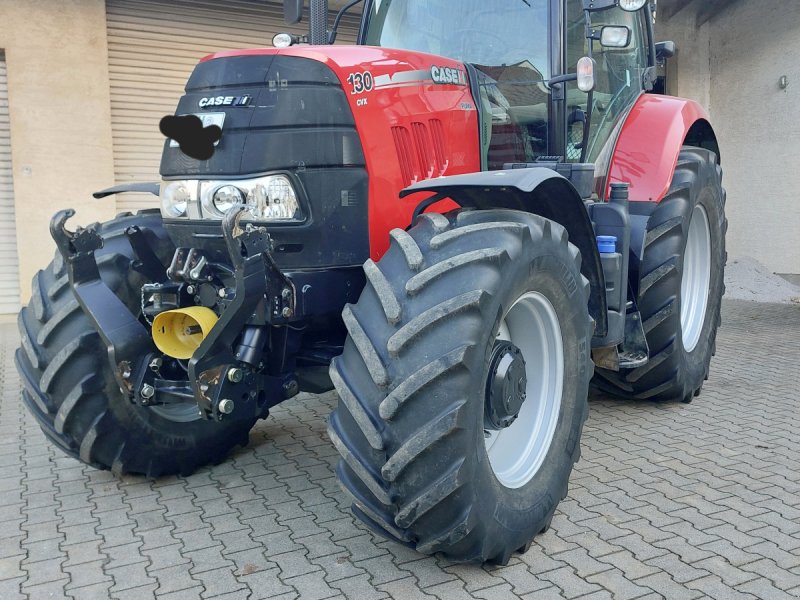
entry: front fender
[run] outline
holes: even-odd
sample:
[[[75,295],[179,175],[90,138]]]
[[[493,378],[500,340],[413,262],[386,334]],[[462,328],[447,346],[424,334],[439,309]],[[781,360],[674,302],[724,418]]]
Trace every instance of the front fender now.
[[[415,193],[430,192],[435,194],[421,203],[419,212],[442,199],[449,198],[462,207],[471,207],[479,209],[507,209],[533,213],[561,224],[567,231],[570,242],[580,250],[582,258],[581,273],[590,281],[589,313],[596,322],[594,336],[605,336],[607,332],[607,305],[605,291],[605,281],[592,225],[582,198],[570,181],[552,169],[541,167],[481,172],[439,178],[420,182],[400,191],[401,198]]]
[[[611,159],[604,197],[609,198],[611,183],[630,183],[629,192],[631,201],[658,202],[666,195],[670,185],[680,151],[691,131],[701,129],[707,131],[713,137],[707,112],[695,101],[667,96],[642,94],[636,102],[623,125]]]

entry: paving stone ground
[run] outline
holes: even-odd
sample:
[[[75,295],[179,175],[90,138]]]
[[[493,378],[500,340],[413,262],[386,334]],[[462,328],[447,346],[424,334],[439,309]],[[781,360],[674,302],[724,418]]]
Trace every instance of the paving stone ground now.
[[[17,337],[14,324],[0,325],[0,598],[239,598],[402,598],[670,598],[800,598],[800,398],[800,306],[726,301],[716,360],[701,396],[690,405],[618,402],[594,393],[583,439],[583,453],[550,531],[539,537],[526,555],[516,555],[506,567],[457,565],[440,558],[423,556],[372,534],[354,520],[333,473],[337,455],[325,432],[325,419],[334,404],[334,395],[304,396],[283,405],[251,432],[249,447],[237,451],[223,463],[187,477],[117,479],[65,456],[49,444],[19,402],[19,381],[11,360]]]

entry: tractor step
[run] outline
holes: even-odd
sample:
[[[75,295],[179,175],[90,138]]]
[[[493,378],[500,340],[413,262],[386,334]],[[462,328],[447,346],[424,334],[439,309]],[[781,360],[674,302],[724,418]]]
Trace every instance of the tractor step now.
[[[649,359],[649,349],[642,324],[641,314],[637,311],[626,313],[625,326],[625,336],[622,344],[610,347],[594,348],[592,352],[593,359],[597,367],[617,371],[621,369],[633,369],[645,365]]]

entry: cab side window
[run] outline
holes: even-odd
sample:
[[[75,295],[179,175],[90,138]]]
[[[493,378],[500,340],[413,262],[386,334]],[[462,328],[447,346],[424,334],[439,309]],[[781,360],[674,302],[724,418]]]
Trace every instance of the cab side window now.
[[[596,85],[592,99],[592,112],[586,152],[586,160],[593,163],[611,137],[616,125],[642,92],[642,76],[648,64],[648,47],[645,11],[627,12],[617,7],[592,13],[592,26],[598,33],[604,25],[627,26],[631,32],[629,45],[624,48],[607,48],[600,45],[599,40],[591,41],[596,67],[595,73]],[[579,59],[588,54],[590,40],[586,38],[583,4],[582,0],[567,0],[567,63],[569,71],[574,72]],[[583,122],[580,117],[587,111],[588,94],[579,91],[574,83],[568,87],[567,97],[569,124],[567,150],[568,160],[579,161],[583,148]]]

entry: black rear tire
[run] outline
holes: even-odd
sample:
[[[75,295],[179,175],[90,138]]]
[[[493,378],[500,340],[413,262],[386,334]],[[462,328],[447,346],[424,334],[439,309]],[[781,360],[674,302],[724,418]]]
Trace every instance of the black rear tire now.
[[[63,260],[57,252],[54,262],[34,276],[31,303],[20,312],[18,320],[22,343],[14,358],[23,384],[22,399],[50,440],[65,453],[97,468],[110,469],[119,474],[134,473],[156,476],[178,473],[186,476],[204,464],[220,462],[236,444],[245,445],[255,418],[231,418],[220,422],[192,419],[167,418],[153,408],[136,405],[122,395],[111,370],[106,349],[95,329],[82,311],[70,287]],[[124,231],[134,225],[165,238],[160,215],[156,211],[122,216],[97,226],[105,245],[95,255],[104,281],[135,314],[139,314],[140,288],[145,279],[132,268],[133,253]]]
[[[713,151],[694,147],[684,147],[679,157],[670,189],[649,218],[639,272],[637,301],[650,351],[649,363],[635,369],[624,369],[618,372],[597,368],[595,381],[602,390],[627,399],[689,402],[699,394],[703,383],[708,377],[711,359],[715,351],[716,332],[721,322],[721,300],[724,293],[724,270],[726,262],[725,237],[727,226],[724,209],[725,192],[722,186],[722,170]],[[710,237],[710,277],[705,315],[695,345],[688,350],[685,346],[681,318],[681,285],[690,226],[696,206],[702,207],[707,215]]]
[[[329,435],[342,456],[336,472],[344,489],[353,499],[353,512],[375,531],[425,553],[443,552],[451,560],[505,564],[515,550],[524,551],[532,538],[547,528],[559,501],[566,495],[569,476],[579,456],[581,431],[587,414],[587,390],[592,371],[590,348],[592,322],[587,309],[589,283],[580,275],[580,256],[561,226],[532,214],[494,210],[425,215],[408,233],[394,229],[390,249],[377,265],[369,260],[365,266],[368,283],[357,304],[345,308],[344,319],[350,333],[343,354],[332,362],[330,373],[341,399],[330,418]],[[563,347],[563,390],[553,432],[540,467],[520,486],[507,488],[493,471],[484,439],[484,407],[490,355],[504,315],[520,297],[534,291],[546,298],[557,315]]]

